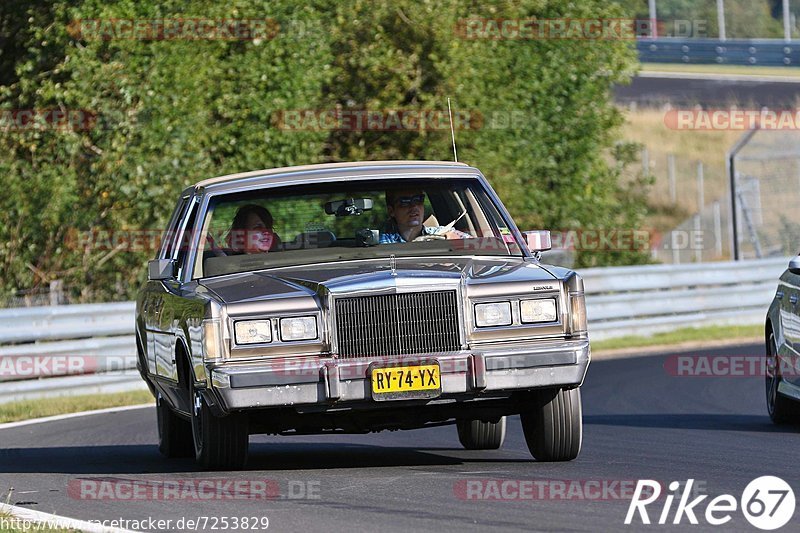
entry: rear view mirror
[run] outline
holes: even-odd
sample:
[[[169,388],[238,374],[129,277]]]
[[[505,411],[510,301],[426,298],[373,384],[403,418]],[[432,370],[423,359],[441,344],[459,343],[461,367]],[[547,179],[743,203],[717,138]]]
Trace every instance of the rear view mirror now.
[[[156,259],[148,261],[148,280],[163,280],[170,279],[175,277],[175,260],[171,259]]]
[[[528,249],[532,252],[540,252],[552,249],[550,231],[548,230],[536,230],[534,231],[529,231],[523,232]]]
[[[789,263],[788,267],[789,271],[795,274],[800,274],[800,255],[792,258]]]
[[[355,199],[351,198],[337,201],[326,202],[324,207],[326,214],[335,215],[338,217],[347,216],[360,216],[364,211],[373,209],[373,203],[372,199],[366,198],[361,198]]]

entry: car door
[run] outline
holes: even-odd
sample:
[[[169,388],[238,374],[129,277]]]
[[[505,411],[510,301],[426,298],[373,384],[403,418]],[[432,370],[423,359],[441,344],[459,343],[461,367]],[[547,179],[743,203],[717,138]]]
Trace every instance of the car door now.
[[[171,294],[177,290],[175,278],[170,280],[152,280],[147,283],[144,299],[143,312],[145,320],[146,341],[148,348],[148,366],[151,374],[171,379],[174,372],[174,336],[170,330],[170,324],[168,318],[164,314],[165,305]],[[181,233],[186,221],[186,215],[191,210],[192,202],[188,195],[181,198],[174,212],[167,230],[164,235],[158,257],[160,259],[176,259],[178,254],[181,241]]]
[[[792,372],[783,371],[784,379],[789,382],[800,385],[800,378],[797,371],[799,362],[797,349],[800,349],[800,275],[794,273],[787,269],[780,279],[776,296],[779,300],[781,330],[783,334],[783,346],[780,338],[776,339],[779,345],[778,352],[787,367],[797,369]]]
[[[184,315],[187,308],[186,294],[184,294],[182,281],[185,271],[190,268],[189,262],[191,258],[190,250],[194,244],[194,225],[198,209],[197,197],[190,199],[178,228],[178,235],[173,247],[173,253],[171,257],[175,262],[175,277],[171,279],[162,281],[163,291],[160,295],[160,302],[158,320],[158,330],[162,341],[156,352],[163,377],[174,381],[178,381],[177,367],[175,358],[177,337],[181,327],[181,319]]]

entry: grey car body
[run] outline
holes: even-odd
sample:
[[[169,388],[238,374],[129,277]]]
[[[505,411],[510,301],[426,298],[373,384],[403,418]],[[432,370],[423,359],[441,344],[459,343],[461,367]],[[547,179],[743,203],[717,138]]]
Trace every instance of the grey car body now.
[[[183,191],[157,257],[149,263],[149,278],[136,299],[136,335],[140,372],[158,401],[160,450],[167,456],[193,455],[208,468],[241,468],[247,457],[247,435],[255,433],[276,434],[379,431],[385,429],[408,429],[456,423],[461,443],[468,448],[498,448],[505,435],[505,415],[521,414],[530,450],[539,460],[569,460],[578,455],[582,437],[580,387],[590,361],[581,276],[569,269],[541,264],[482,173],[465,164],[438,162],[368,162],[303,166],[252,172],[205,180]],[[211,200],[220,195],[253,190],[376,179],[393,184],[422,177],[434,180],[469,180],[485,192],[521,251],[519,258],[465,253],[339,260],[324,256],[315,264],[289,265],[197,278],[192,270],[203,252],[201,227]],[[352,316],[368,316],[370,302],[383,298],[415,298],[420,311],[415,316],[397,315],[391,325],[423,332],[418,343],[407,344],[405,350],[387,356],[380,329],[366,332],[376,342],[374,351],[344,353],[348,335],[340,302],[346,300],[358,311],[350,316],[348,328],[368,327]],[[410,365],[435,363],[440,370],[440,393],[435,397],[377,401],[371,390],[370,375],[377,366]],[[315,316],[318,337],[300,342],[281,342],[280,336],[268,345],[239,345],[233,332],[236,321],[262,318],[278,321],[295,316]],[[520,324],[520,301],[526,298],[553,298],[557,303],[557,320],[544,324]],[[474,306],[481,302],[509,302],[514,322],[506,327],[476,327]],[[450,344],[440,345],[434,341],[446,333],[435,328],[450,330]]]
[[[793,258],[779,280],[775,296],[768,310],[765,327],[765,335],[767,362],[765,387],[768,412],[773,421],[778,424],[790,423],[795,424],[800,423],[800,277],[800,256]]]

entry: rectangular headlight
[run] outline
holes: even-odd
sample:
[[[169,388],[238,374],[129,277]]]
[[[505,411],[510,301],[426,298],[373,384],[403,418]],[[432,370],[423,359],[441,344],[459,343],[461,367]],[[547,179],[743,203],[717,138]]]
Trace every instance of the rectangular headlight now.
[[[533,300],[524,300],[520,302],[521,322],[526,323],[553,322],[557,320],[556,307],[556,303],[555,299],[537,299]]]
[[[475,316],[476,326],[480,327],[503,326],[508,326],[512,324],[511,306],[510,302],[496,302],[494,303],[484,303],[475,305]]]
[[[285,318],[280,319],[281,341],[295,341],[316,339],[318,335],[316,317],[312,316],[301,317]]]
[[[585,332],[587,329],[587,320],[585,304],[585,298],[583,293],[577,294],[570,294],[571,312],[570,316],[571,324],[571,333]]]
[[[253,344],[268,343],[272,341],[272,326],[270,320],[249,320],[245,321],[238,321],[234,323],[235,342],[240,345]]]

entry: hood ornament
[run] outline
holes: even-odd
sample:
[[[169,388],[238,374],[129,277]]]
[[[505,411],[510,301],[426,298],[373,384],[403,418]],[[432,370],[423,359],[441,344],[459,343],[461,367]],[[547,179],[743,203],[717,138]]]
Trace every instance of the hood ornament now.
[[[396,276],[396,256],[392,253],[389,258],[390,260],[391,276]]]

